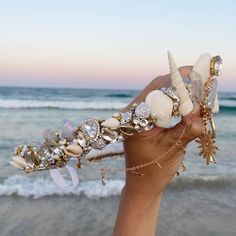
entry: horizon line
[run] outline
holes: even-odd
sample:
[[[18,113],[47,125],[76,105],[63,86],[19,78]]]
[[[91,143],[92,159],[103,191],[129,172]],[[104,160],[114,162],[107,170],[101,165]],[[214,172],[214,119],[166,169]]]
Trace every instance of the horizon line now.
[[[0,88],[27,88],[38,89],[36,88],[43,89],[69,89],[74,90],[78,89],[85,90],[113,90],[130,91],[139,91],[143,89],[137,89],[139,88],[134,89],[130,88],[131,89],[125,88],[104,88],[84,87],[74,87],[66,86],[61,87],[53,86],[35,86],[29,85],[31,86],[24,85],[20,86],[22,85],[0,85]],[[220,90],[217,92],[226,92],[230,93],[232,92],[236,92],[236,90]]]

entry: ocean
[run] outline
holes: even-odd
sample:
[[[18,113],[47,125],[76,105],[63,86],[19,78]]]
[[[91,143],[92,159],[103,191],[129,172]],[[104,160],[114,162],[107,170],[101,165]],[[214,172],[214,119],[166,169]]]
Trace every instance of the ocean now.
[[[0,222],[0,235],[14,236],[63,235],[77,235],[81,236],[100,235],[112,235],[116,215],[118,208],[120,192],[124,184],[124,173],[107,176],[105,187],[101,184],[100,175],[90,165],[78,171],[80,182],[76,188],[60,189],[51,179],[48,171],[27,175],[9,165],[10,155],[14,148],[19,144],[36,143],[43,141],[42,134],[47,128],[54,129],[60,128],[63,119],[68,119],[75,126],[87,118],[92,117],[99,117],[108,118],[119,109],[126,106],[140,91],[129,90],[77,89],[49,88],[34,88],[0,87]],[[193,142],[189,144],[185,158],[186,171],[180,176],[175,178],[165,192],[161,207],[158,229],[158,236],[198,235],[215,236],[234,236],[236,232],[236,170],[235,166],[236,140],[236,93],[219,92],[220,112],[215,115],[215,120],[217,132],[217,144],[220,149],[216,156],[218,163],[207,166],[202,158],[198,156],[197,144]],[[106,161],[105,165],[114,166],[124,166],[124,157]],[[66,180],[69,187],[71,180]]]

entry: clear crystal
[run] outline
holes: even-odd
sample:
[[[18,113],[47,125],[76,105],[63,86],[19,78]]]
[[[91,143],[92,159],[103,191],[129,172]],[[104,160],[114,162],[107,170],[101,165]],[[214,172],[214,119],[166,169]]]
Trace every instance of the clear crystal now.
[[[146,102],[144,102],[140,103],[135,109],[135,113],[136,115],[139,119],[143,119],[149,117],[149,116],[151,113],[150,109],[149,108],[145,103]]]
[[[131,120],[132,116],[132,113],[130,112],[124,112],[126,113],[122,113],[121,124],[123,124],[127,123]]]
[[[83,132],[83,133],[85,136],[86,137],[93,139],[97,137],[99,130],[99,126],[97,122],[95,122],[97,121],[93,119],[89,119],[85,121],[82,126]]]
[[[140,122],[140,126],[145,127],[148,125],[148,121],[146,119],[142,119]]]

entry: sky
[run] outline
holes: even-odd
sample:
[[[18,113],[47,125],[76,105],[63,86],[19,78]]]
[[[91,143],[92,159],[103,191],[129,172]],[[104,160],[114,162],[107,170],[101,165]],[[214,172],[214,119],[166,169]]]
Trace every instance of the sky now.
[[[4,1],[0,0],[0,86],[29,86],[52,87],[142,89],[155,77],[169,72],[166,50],[171,51],[178,66],[192,65],[201,54],[207,52],[213,55],[221,54],[224,65],[223,75],[219,80],[219,91],[236,91],[236,65],[235,61],[236,51],[236,1],[230,0],[221,1],[217,0],[180,1],[168,0],[163,1],[143,0],[96,0],[77,1],[69,0],[42,0],[38,1],[30,0],[12,0]]]

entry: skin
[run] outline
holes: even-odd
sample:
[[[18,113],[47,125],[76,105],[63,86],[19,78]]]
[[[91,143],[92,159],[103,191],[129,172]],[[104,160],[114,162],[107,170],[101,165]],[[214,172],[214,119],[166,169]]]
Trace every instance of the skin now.
[[[158,218],[160,205],[163,194],[167,186],[176,174],[182,162],[184,154],[184,148],[186,148],[187,144],[195,139],[204,132],[204,126],[201,118],[198,104],[196,104],[193,111],[189,114],[181,119],[181,122],[174,127],[170,128],[164,128],[156,127],[149,131],[142,132],[125,138],[124,145],[126,168],[132,167],[141,164],[154,160],[176,143],[188,123],[189,125],[182,139],[182,145],[177,147],[170,153],[160,160],[161,168],[156,165],[152,165],[138,170],[141,176],[126,171],[126,182],[121,194],[119,207],[114,230],[113,236],[127,236],[131,235],[140,236],[149,236],[156,235]],[[170,75],[166,75],[157,77],[128,105],[120,112],[128,111],[133,103],[143,101],[148,93],[153,90],[158,89],[164,86],[168,88],[171,84]],[[182,77],[188,76],[192,69],[191,65],[179,68]]]

